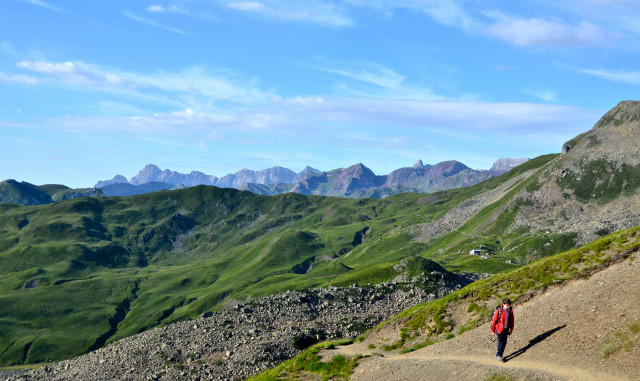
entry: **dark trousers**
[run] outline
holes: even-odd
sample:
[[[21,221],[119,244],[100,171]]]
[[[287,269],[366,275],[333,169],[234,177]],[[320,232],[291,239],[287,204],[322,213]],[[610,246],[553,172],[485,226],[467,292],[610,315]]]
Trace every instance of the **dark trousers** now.
[[[504,329],[500,334],[496,334],[497,338],[497,352],[496,356],[498,356],[502,357],[507,343],[508,335],[508,330]]]

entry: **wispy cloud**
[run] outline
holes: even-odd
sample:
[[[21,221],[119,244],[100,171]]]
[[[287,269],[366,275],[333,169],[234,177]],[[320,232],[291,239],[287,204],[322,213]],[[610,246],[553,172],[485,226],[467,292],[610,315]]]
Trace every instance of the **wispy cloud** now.
[[[193,35],[180,29],[165,25],[149,19],[136,15],[128,11],[124,10],[121,13],[125,16],[135,21],[152,26],[170,31],[176,33],[183,35]]]
[[[403,9],[420,12],[426,14],[437,22],[447,26],[460,28],[464,30],[472,30],[477,27],[478,21],[467,12],[464,7],[462,2],[458,0],[433,0],[427,1],[405,0],[344,0],[344,2],[354,9],[362,8],[377,10],[386,14],[393,14],[394,10]]]
[[[426,14],[434,21],[446,26],[460,29],[473,36],[487,36],[498,39],[515,46],[562,48],[591,46],[622,37],[616,30],[622,30],[640,33],[637,19],[640,15],[640,6],[634,2],[623,0],[618,1],[586,0],[590,5],[576,5],[574,0],[572,6],[563,6],[563,2],[546,5],[537,13],[544,15],[546,10],[547,16],[528,17],[521,15],[510,15],[499,9],[492,8],[489,4],[478,7],[471,7],[468,2],[457,0],[440,0],[426,1],[404,0],[344,0],[352,9],[361,8],[375,9],[390,15],[397,9],[406,9]],[[574,23],[567,22],[558,17],[558,9],[562,9],[563,15],[569,19],[582,18],[582,20]],[[594,9],[599,11],[581,11],[578,9]]]
[[[540,90],[528,89],[524,89],[523,92],[530,95],[543,100],[547,102],[555,102],[557,99],[557,92],[553,90]]]
[[[321,65],[312,65],[310,67],[323,71],[335,74],[354,80],[387,88],[396,88],[401,85],[405,78],[403,75],[397,73],[393,70],[379,64],[371,62],[366,62],[359,64],[353,64],[342,62],[330,62],[323,59]]]
[[[224,112],[200,113],[188,109],[178,112],[158,113],[129,117],[63,117],[44,120],[41,125],[61,132],[83,135],[126,137],[138,141],[153,141],[160,146],[173,141],[191,152],[205,147],[228,160],[247,160],[247,156],[277,152],[286,159],[277,161],[280,165],[301,165],[295,158],[308,155],[306,164],[327,169],[363,162],[379,173],[396,168],[403,163],[409,165],[419,157],[433,163],[454,158],[478,168],[488,168],[491,162],[510,151],[529,156],[559,151],[563,143],[592,125],[601,113],[575,107],[517,103],[442,101],[429,102],[364,98],[272,97],[270,102],[252,107]],[[253,161],[254,165],[272,165],[274,161],[259,164]]]
[[[578,47],[592,45],[605,39],[605,33],[599,26],[586,22],[582,22],[577,25],[571,25],[561,22],[535,18],[528,19],[518,18],[512,19],[498,22],[488,26],[483,30],[487,35],[494,37],[516,46],[543,47]]]
[[[257,14],[269,19],[280,21],[309,22],[329,27],[344,27],[353,26],[353,21],[346,14],[346,9],[334,2],[316,1],[294,2],[273,2],[267,6],[265,3],[253,1],[227,2],[227,8],[243,12],[248,12]]]
[[[439,0],[424,2],[407,0],[405,1],[397,1],[397,5],[404,8],[421,10],[426,13],[438,22],[446,26],[455,27],[468,31],[476,29],[479,23],[477,19],[473,17],[460,5],[458,1],[452,0]]]
[[[61,86],[70,90],[96,92],[118,93],[149,102],[154,102],[206,109],[215,108],[219,102],[225,102],[225,107],[231,107],[235,104],[244,106],[262,102],[270,96],[270,92],[257,89],[255,80],[242,77],[228,70],[213,70],[203,66],[190,67],[179,72],[160,71],[155,73],[145,74],[124,71],[81,62],[72,62],[20,61],[15,65],[19,68],[42,74],[44,77],[38,78],[26,76],[12,78],[13,83],[22,78],[22,84],[33,78],[32,84],[44,84],[48,86]],[[6,81],[10,81],[8,75]]]
[[[18,74],[7,74],[0,72],[0,82],[5,83],[17,83],[31,85],[36,85],[41,83],[41,80],[39,78],[31,76]]]
[[[264,11],[268,8],[262,3],[251,1],[245,1],[243,2],[233,2],[228,4],[228,7],[236,10],[245,11],[255,11],[257,12]]]
[[[185,14],[188,13],[184,10],[175,5],[166,6],[158,5],[151,5],[146,8],[146,11],[153,13],[174,13]]]
[[[2,41],[1,43],[0,41],[0,51],[2,51],[11,55],[18,57],[24,57],[25,55],[19,52],[14,48],[10,42],[6,41]]]
[[[637,86],[640,86],[640,70],[632,71],[618,71],[598,69],[570,68],[571,69],[578,72],[598,77],[607,80],[620,83]]]
[[[58,7],[45,2],[40,0],[22,0],[23,2],[35,5],[44,8],[57,12],[61,12],[59,13],[65,12],[60,8]]]
[[[105,72],[92,65],[81,63],[68,62],[56,63],[36,61],[21,61],[15,64],[17,67],[49,75],[58,79],[62,82],[67,84],[97,86],[116,86],[121,87],[123,86],[132,87],[136,85],[125,80],[120,76],[114,73]]]
[[[397,99],[434,100],[443,98],[434,94],[430,88],[422,87],[406,83],[405,76],[381,64],[369,61],[357,62],[334,61],[323,58],[317,58],[315,63],[304,65],[307,67],[334,75],[335,87],[338,92],[343,95],[362,97]]]
[[[335,133],[325,134],[325,129],[338,128],[346,135],[355,136],[366,132],[369,128],[393,126],[398,129],[440,130],[443,134],[448,130],[460,137],[468,133],[500,133],[517,135],[535,133],[554,132],[559,124],[574,126],[592,122],[600,114],[589,110],[566,106],[543,105],[530,103],[505,103],[450,101],[414,101],[383,99],[351,98],[282,98],[274,97],[268,103],[248,108],[219,113],[199,113],[189,109],[184,111],[123,118],[109,117],[99,118],[69,117],[50,120],[46,123],[67,129],[84,128],[89,125],[96,129],[178,133],[204,138],[211,131],[224,134],[248,133],[262,135],[306,136],[314,130],[317,139],[335,140]],[[398,134],[402,136],[408,134],[406,130]]]

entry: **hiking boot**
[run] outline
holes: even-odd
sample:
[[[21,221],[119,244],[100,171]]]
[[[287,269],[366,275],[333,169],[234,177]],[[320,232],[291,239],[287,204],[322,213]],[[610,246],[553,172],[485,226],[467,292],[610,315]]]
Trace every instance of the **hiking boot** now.
[[[504,360],[501,356],[497,356],[496,359],[500,362],[504,362]]]

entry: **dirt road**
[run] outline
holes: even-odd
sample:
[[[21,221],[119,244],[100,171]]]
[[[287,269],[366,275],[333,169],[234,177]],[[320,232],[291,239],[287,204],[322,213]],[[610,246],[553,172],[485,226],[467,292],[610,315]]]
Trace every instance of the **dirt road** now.
[[[371,356],[360,361],[350,381],[381,380],[484,380],[491,373],[509,376],[517,380],[578,380],[591,381],[624,380],[640,380],[640,334],[633,335],[628,328],[635,322],[640,322],[640,257],[633,260],[626,260],[594,275],[590,279],[575,281],[561,287],[551,289],[523,304],[514,306],[516,320],[514,333],[510,338],[505,353],[506,363],[497,362],[495,355],[496,345],[491,339],[489,327],[480,327],[449,340],[406,354],[367,348],[369,344],[380,345],[380,336],[355,344],[337,348],[325,355],[341,354],[351,356],[357,353]],[[601,352],[606,339],[613,337],[616,332],[624,332],[635,343],[630,350],[621,349],[604,359]]]

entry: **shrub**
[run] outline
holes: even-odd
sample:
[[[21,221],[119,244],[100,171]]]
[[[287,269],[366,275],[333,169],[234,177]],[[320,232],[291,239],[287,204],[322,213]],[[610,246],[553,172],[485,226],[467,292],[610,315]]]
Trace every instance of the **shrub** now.
[[[493,372],[486,376],[487,377],[483,380],[486,381],[514,381],[514,379],[509,376],[500,374]]]

